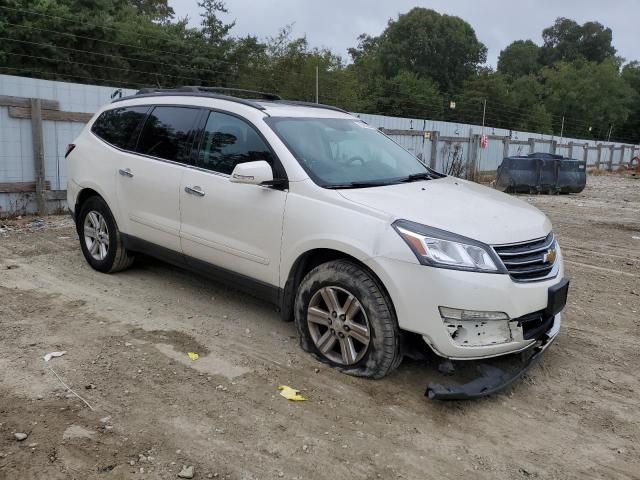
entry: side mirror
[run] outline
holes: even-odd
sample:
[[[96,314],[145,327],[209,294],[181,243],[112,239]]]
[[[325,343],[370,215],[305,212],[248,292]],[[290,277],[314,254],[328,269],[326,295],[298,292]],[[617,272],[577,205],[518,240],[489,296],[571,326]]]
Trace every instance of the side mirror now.
[[[234,183],[250,184],[255,185],[268,184],[274,180],[271,166],[264,160],[256,161],[237,164],[231,174],[230,181]]]

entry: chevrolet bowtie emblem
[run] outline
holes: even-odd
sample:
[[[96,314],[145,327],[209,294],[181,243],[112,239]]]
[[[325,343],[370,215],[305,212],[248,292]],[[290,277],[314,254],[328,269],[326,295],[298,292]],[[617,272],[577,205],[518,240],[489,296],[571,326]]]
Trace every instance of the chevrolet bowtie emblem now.
[[[551,264],[554,263],[557,255],[556,250],[552,248],[547,250],[543,257],[543,262]]]

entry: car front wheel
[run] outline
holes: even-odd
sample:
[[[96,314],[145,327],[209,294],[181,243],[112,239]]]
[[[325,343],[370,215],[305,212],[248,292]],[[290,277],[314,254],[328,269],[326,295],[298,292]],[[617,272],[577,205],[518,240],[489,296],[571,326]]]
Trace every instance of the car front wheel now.
[[[401,360],[399,328],[390,301],[377,280],[369,271],[349,260],[336,260],[321,265],[315,268],[303,279],[297,292],[295,306],[295,320],[303,349],[311,353],[320,360],[348,374],[372,378],[382,378],[396,368]]]

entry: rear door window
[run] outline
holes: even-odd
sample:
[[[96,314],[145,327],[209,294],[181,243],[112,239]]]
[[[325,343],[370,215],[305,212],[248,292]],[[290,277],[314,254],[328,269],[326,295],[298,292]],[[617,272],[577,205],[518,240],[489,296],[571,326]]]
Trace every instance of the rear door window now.
[[[134,148],[140,127],[150,107],[146,106],[138,106],[134,107],[118,108],[103,112],[93,124],[91,130],[96,135],[108,143],[122,149],[126,149],[130,150]]]
[[[197,166],[212,171],[230,175],[237,164],[242,163],[261,160],[267,161],[273,167],[274,158],[268,146],[252,126],[237,117],[219,112],[210,112],[202,137]]]
[[[139,153],[186,164],[190,163],[190,154],[198,118],[201,112],[199,108],[166,106],[156,106],[149,115],[144,125],[136,150]]]

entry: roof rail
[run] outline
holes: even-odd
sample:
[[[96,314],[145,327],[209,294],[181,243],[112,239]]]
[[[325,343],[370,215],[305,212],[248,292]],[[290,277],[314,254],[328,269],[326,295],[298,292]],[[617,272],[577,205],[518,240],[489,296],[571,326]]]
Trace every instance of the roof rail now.
[[[252,97],[245,98],[254,100],[259,99],[272,101],[283,100],[280,96],[275,94],[252,90],[236,88],[224,87],[189,86],[179,86],[181,87],[169,88],[141,88],[135,95],[141,94],[156,93],[175,92],[186,93],[184,92],[201,93],[218,93],[230,96],[238,97],[239,96],[231,94],[235,92],[246,95],[251,95]]]
[[[113,103],[132,98],[139,97],[167,96],[174,95],[197,96],[213,98],[235,102],[261,110],[266,110],[265,106],[256,102],[262,100],[287,105],[302,106],[327,109],[344,113],[350,113],[342,109],[334,106],[303,101],[286,100],[275,94],[245,89],[222,87],[188,86],[181,86],[172,88],[160,88],[152,87],[139,89],[133,96],[119,98],[112,101]],[[232,94],[237,93],[245,95],[255,96],[260,98],[244,98]]]
[[[123,97],[113,100],[112,103],[142,97],[170,96],[174,95],[189,96],[194,96],[212,98],[238,103],[255,108],[259,110],[265,110],[265,107],[255,101],[230,95],[226,95],[221,93],[215,93],[218,91],[238,91],[238,89],[227,89],[214,87],[184,86],[183,87],[167,88],[142,88],[132,96]],[[275,95],[258,92],[254,92],[257,94],[281,98]],[[246,89],[245,93],[255,93]]]
[[[283,104],[303,106],[314,108],[320,108],[327,109],[344,113],[349,113],[349,112],[338,107],[322,104],[312,102],[291,100],[279,99],[278,100],[274,100],[274,102]]]

